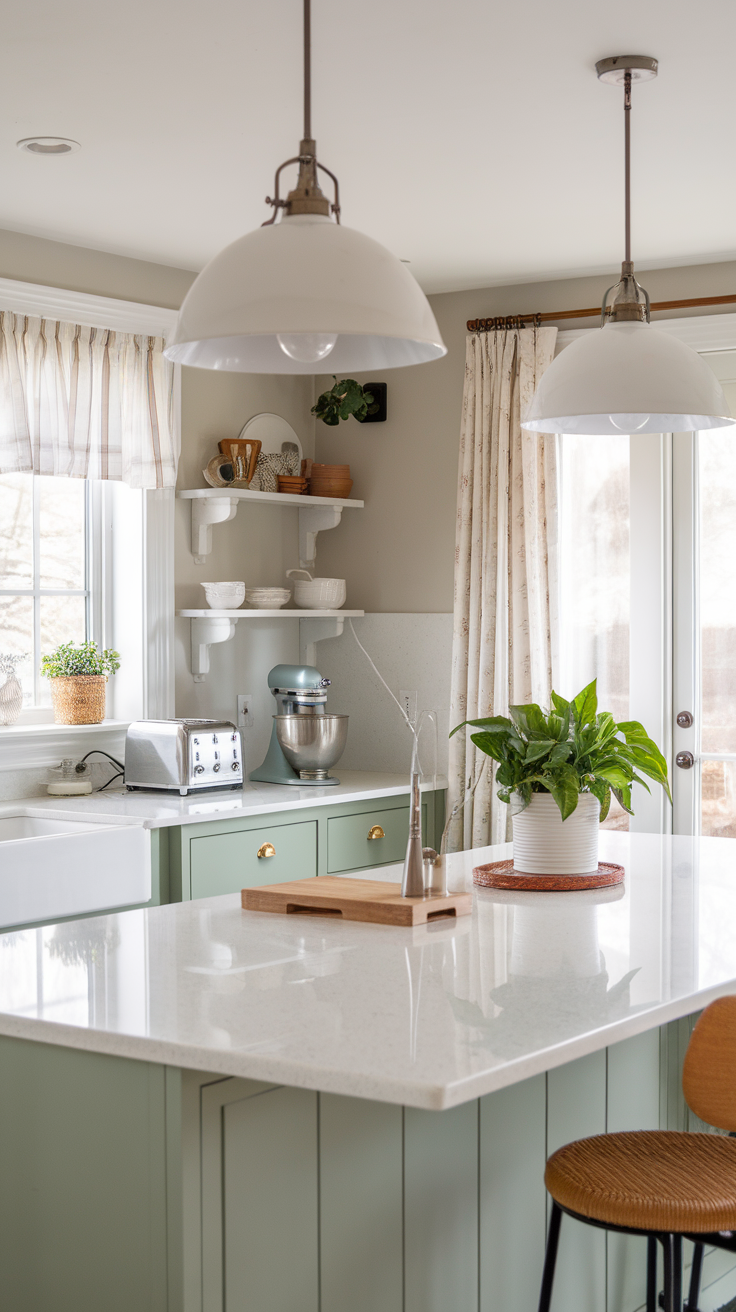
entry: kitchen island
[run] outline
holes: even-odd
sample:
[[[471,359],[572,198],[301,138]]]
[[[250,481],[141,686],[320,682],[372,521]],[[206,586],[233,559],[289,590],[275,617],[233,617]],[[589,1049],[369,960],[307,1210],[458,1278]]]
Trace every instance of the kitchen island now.
[[[687,1126],[678,1077],[693,1012],[736,987],[736,848],[730,840],[603,834],[601,856],[627,867],[624,888],[576,894],[513,894],[476,889],[473,916],[407,929],[242,912],[234,895],[101,917],[7,935],[0,942],[1,1265],[8,1304],[19,1312],[99,1306],[187,1312],[527,1312],[535,1307],[544,1243],[546,1203],[542,1179],[546,1154],[571,1138],[612,1129]],[[566,1312],[634,1312],[644,1299],[642,1241],[586,1229],[569,1220],[564,1227],[555,1305]],[[711,1255],[700,1312],[709,1312],[733,1296],[728,1254]],[[451,887],[469,886],[473,865],[508,854],[498,847],[451,858]]]

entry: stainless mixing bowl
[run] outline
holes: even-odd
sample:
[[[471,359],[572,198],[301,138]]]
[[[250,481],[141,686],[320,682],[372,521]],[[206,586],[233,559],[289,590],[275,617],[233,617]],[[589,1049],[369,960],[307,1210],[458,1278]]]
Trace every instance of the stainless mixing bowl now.
[[[348,727],[348,716],[331,714],[315,715],[294,714],[274,716],[277,738],[285,757],[294,770],[304,779],[327,779],[331,767],[339,760],[345,749]]]

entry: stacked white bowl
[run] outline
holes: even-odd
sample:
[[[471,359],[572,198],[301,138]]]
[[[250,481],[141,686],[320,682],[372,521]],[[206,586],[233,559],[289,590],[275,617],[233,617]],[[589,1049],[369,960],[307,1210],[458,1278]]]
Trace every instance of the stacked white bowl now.
[[[223,610],[236,609],[241,606],[245,597],[245,583],[241,581],[228,581],[224,582],[205,582],[201,584],[205,592],[207,603],[210,608]]]
[[[245,598],[249,606],[260,609],[281,609],[291,598],[291,589],[276,587],[253,587],[245,589]]]

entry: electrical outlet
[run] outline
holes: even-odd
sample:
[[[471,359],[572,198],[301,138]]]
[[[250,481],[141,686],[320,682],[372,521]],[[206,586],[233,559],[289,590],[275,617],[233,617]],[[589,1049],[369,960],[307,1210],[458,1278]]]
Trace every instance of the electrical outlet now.
[[[253,695],[237,695],[237,726],[247,731],[253,728],[254,722],[253,699]]]
[[[399,699],[404,711],[412,725],[416,724],[417,714],[417,691],[400,690]]]

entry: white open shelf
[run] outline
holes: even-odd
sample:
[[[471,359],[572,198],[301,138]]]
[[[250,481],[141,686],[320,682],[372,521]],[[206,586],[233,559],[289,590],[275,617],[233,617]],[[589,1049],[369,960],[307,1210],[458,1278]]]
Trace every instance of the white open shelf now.
[[[322,639],[342,635],[345,618],[360,618],[366,613],[362,610],[266,609],[242,609],[220,610],[208,609],[182,609],[176,612],[178,617],[191,620],[191,653],[192,673],[195,682],[203,682],[210,667],[209,649],[211,645],[229,640],[234,637],[236,623],[242,619],[256,620],[260,619],[291,618],[300,620],[300,644],[306,651],[306,664],[316,665],[315,644]]]
[[[205,488],[179,491],[178,497],[192,502],[192,553],[196,564],[204,564],[212,548],[212,526],[233,520],[241,502],[247,502],[291,507],[299,511],[299,551],[301,567],[312,570],[315,564],[317,533],[336,527],[340,522],[343,509],[359,509],[365,507],[362,500],[260,492],[248,489],[224,488]]]
[[[224,610],[207,608],[205,609],[183,609],[176,612],[179,617],[195,619],[228,619],[234,621],[241,619],[276,618],[293,618],[308,619],[362,617],[366,613],[361,610],[326,610],[287,608],[270,609],[260,608]]]

